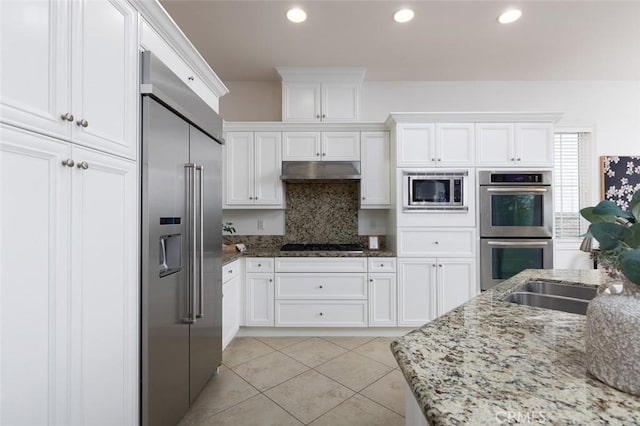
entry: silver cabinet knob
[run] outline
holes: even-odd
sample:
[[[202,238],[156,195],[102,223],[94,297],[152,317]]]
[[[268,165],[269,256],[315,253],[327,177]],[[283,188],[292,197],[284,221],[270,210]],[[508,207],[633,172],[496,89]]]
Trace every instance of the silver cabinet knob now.
[[[258,200],[258,197],[256,196],[255,195],[254,200]]]
[[[432,158],[431,161],[434,162],[437,160],[434,158]]]
[[[85,161],[81,161],[83,162],[78,163],[77,166],[80,170],[81,169],[85,170],[89,168],[89,164]]]
[[[515,158],[511,158],[510,161],[516,161],[516,159]]]
[[[75,163],[72,159],[68,158],[70,159],[66,159],[61,162],[63,166],[72,167],[76,164]]]
[[[322,156],[326,156],[326,153],[322,153]]]
[[[436,241],[433,243],[437,245],[440,243],[437,241]]]
[[[188,79],[190,81],[194,81],[194,76],[189,76]]]
[[[326,115],[324,114],[322,114],[322,118],[326,118]]]
[[[323,313],[321,312],[318,314],[321,316],[323,316]]]
[[[517,158],[517,161],[521,161],[521,158]]]
[[[370,282],[373,282],[373,279],[370,279]]]
[[[441,162],[442,161],[441,158],[438,158],[438,161]]]
[[[66,113],[62,115],[61,114],[61,119],[64,120],[71,122],[74,120],[74,116],[70,113]]]
[[[256,265],[259,267],[262,267],[262,265],[260,264]]]
[[[77,120],[76,124],[84,128],[88,127],[88,121],[86,119],[82,119],[78,121]]]
[[[318,115],[317,113],[316,118],[318,118],[319,120],[320,116],[319,113]]]
[[[437,264],[432,264],[432,268],[433,266],[435,269],[436,265]]]
[[[363,196],[362,199],[363,200],[365,200],[367,198]]]
[[[233,270],[229,270],[228,273],[233,273]]]
[[[437,266],[441,267],[444,265],[440,264]]]
[[[380,264],[380,267],[384,267],[384,264]]]
[[[316,156],[320,156],[320,153],[316,153]]]
[[[253,200],[253,196],[252,198],[250,195],[249,200]]]
[[[269,282],[272,282],[274,280],[270,279],[269,278]]]
[[[319,288],[322,289],[323,289],[323,285],[320,285]]]

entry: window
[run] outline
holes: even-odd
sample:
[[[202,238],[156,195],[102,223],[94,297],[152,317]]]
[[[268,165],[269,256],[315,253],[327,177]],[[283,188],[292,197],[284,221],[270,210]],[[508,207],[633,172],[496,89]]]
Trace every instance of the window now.
[[[580,216],[579,211],[590,199],[589,195],[590,139],[590,133],[582,132],[563,132],[555,134],[554,145],[554,194],[555,216],[555,238],[562,239],[578,238],[581,234],[585,233],[588,225]]]

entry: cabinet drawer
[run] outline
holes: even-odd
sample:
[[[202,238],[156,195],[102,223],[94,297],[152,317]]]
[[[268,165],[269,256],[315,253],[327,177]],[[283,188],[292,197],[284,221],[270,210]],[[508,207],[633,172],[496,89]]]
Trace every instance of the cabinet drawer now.
[[[367,257],[340,258],[336,257],[299,257],[295,258],[289,257],[278,257],[276,260],[275,272],[332,272],[336,273],[345,272],[367,272]]]
[[[312,274],[290,273],[276,274],[276,285],[275,294],[277,299],[367,299],[367,282],[365,273],[343,274]]]
[[[239,276],[240,264],[240,260],[236,260],[232,262],[223,266],[222,269],[222,282],[224,283],[238,276]]]
[[[455,256],[459,257],[464,256],[474,256],[476,244],[475,229],[433,228],[398,228],[398,255],[404,257],[419,256],[440,257]]]
[[[368,258],[368,269],[369,273],[396,272],[396,258],[373,257],[375,258]]]
[[[246,272],[250,273],[263,272],[274,272],[274,259],[266,257],[260,257],[256,258],[246,258]]]
[[[367,327],[367,302],[363,300],[343,301],[301,301],[277,300],[275,305],[276,313],[275,326],[284,326],[320,327],[335,326],[342,326],[363,327]]]

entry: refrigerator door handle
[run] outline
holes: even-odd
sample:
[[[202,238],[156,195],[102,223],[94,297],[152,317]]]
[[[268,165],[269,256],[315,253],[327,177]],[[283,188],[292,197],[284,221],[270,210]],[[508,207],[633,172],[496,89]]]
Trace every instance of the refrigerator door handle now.
[[[204,261],[204,230],[203,226],[204,222],[203,218],[204,216],[204,167],[196,165],[195,170],[199,175],[199,253],[198,259],[199,265],[199,277],[198,275],[199,283],[199,310],[196,316],[198,318],[204,318],[204,273],[203,269]]]
[[[196,165],[192,163],[188,163],[184,165],[187,175],[187,218],[188,228],[187,232],[189,236],[189,254],[188,258],[189,266],[188,280],[187,280],[189,308],[188,309],[188,315],[184,322],[190,324],[196,324],[196,294],[195,296],[196,284],[195,278],[196,272],[196,217],[195,200],[196,196],[195,177],[195,169]]]

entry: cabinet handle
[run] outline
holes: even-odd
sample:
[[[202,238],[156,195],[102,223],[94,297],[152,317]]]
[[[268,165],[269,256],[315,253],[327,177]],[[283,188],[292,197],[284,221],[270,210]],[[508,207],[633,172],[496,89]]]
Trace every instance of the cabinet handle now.
[[[440,264],[437,266],[441,267],[444,265]]]
[[[373,279],[368,280],[371,282],[373,282]]]
[[[320,285],[319,288],[322,289],[323,289],[323,285]]]
[[[66,159],[61,162],[63,166],[72,167],[76,164],[75,163],[72,159],[68,158],[70,159]]]
[[[86,119],[82,119],[78,121],[77,120],[76,124],[84,128],[88,127],[88,121]]]
[[[437,245],[440,243],[437,241],[436,241],[433,243]]]
[[[318,115],[317,113],[316,118],[318,118],[319,120],[320,116],[319,113]]]
[[[436,264],[434,264],[431,266],[435,268],[436,266]]]
[[[326,156],[326,153],[322,153],[322,156]]]
[[[263,265],[259,264],[256,266],[260,267]]]
[[[269,281],[270,282],[274,281],[270,278]]]
[[[441,158],[438,158],[438,162],[441,162],[442,161]]]
[[[326,118],[326,115],[324,114],[322,114],[322,118]]]
[[[320,153],[316,153],[316,156],[320,156]]]
[[[516,161],[516,159],[514,158],[509,159],[512,161]]]
[[[318,314],[321,316],[323,316],[323,313],[321,312]]]
[[[233,270],[229,270],[228,273],[233,273]]]
[[[258,200],[258,199],[257,195],[255,198],[254,196],[254,200]]]
[[[74,121],[74,116],[70,113],[66,113],[62,115],[61,114],[61,119],[64,120],[71,122]]]
[[[521,158],[517,158],[517,161],[521,161]]]
[[[194,81],[194,77],[193,76],[189,76],[188,79],[190,81]]]
[[[365,200],[367,198],[363,196],[362,199],[363,200]]]
[[[249,200],[253,200],[253,197],[249,197]]]
[[[81,161],[83,162],[78,163],[77,166],[80,170],[81,169],[85,170],[89,168],[89,164],[85,161]]]

